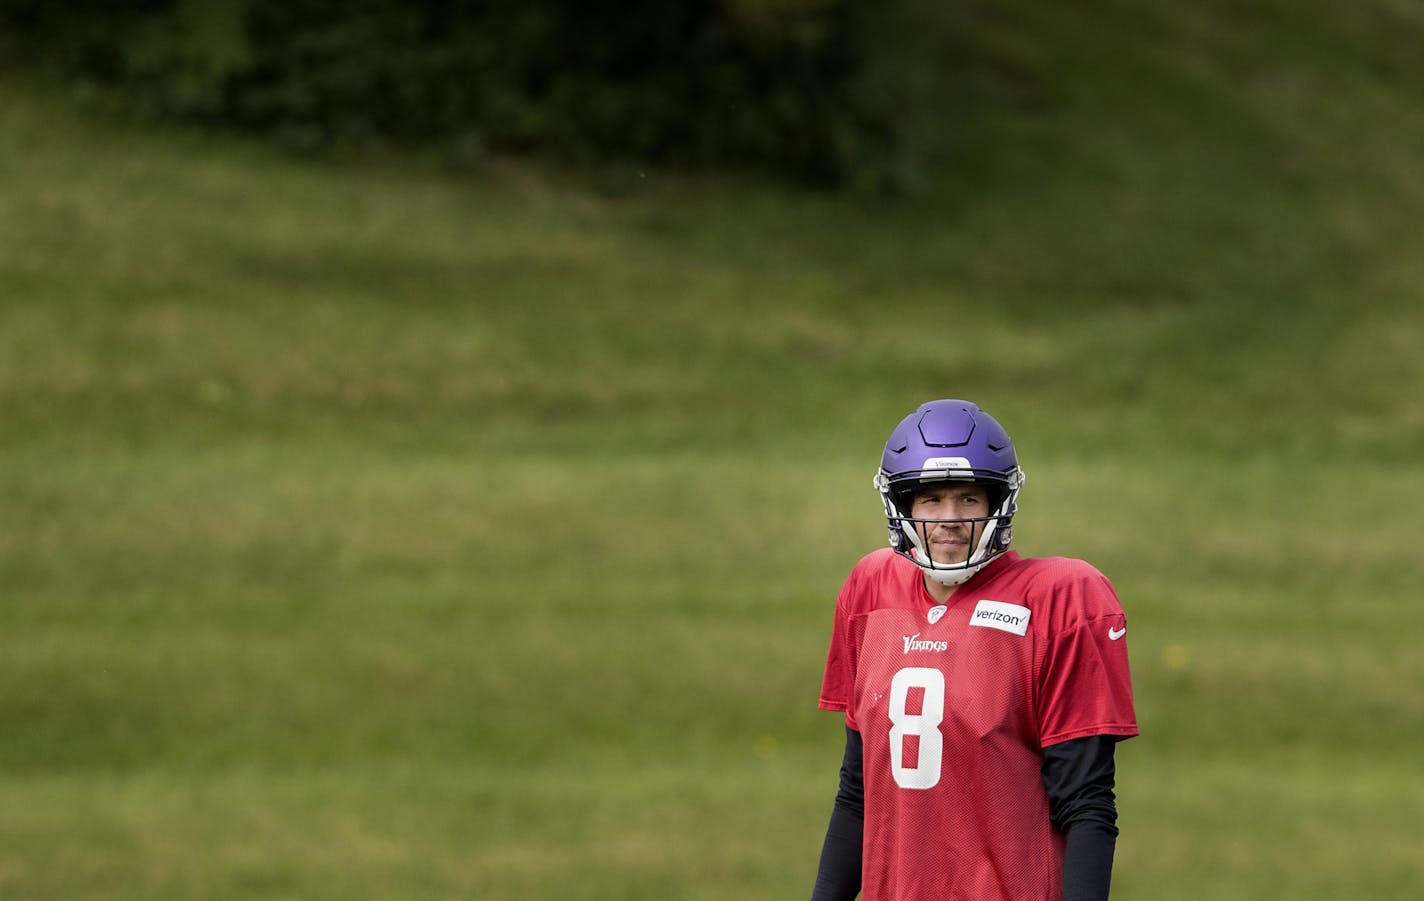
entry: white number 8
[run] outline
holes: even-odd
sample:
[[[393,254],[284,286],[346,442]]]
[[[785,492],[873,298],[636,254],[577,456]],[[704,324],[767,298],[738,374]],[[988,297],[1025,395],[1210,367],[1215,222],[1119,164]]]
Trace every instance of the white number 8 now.
[[[943,739],[939,729],[944,716],[945,688],[943,673],[938,669],[922,667],[907,667],[898,671],[892,679],[888,711],[892,726],[889,732],[892,774],[896,784],[905,789],[929,789],[937,784],[941,776]],[[920,714],[911,714],[906,711],[909,688],[923,688],[924,695]],[[918,737],[917,759],[908,767],[904,760],[904,739],[909,736]]]

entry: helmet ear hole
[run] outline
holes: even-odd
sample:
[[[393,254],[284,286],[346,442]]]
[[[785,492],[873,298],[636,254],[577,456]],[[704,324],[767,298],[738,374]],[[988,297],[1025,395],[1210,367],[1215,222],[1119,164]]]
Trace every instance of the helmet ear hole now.
[[[911,545],[909,539],[901,529],[889,529],[889,541],[891,546],[895,551],[903,553],[909,551]]]
[[[1012,533],[1012,527],[1010,526],[998,530],[995,537],[996,547],[996,552],[1002,552],[1007,551],[1011,541]]]

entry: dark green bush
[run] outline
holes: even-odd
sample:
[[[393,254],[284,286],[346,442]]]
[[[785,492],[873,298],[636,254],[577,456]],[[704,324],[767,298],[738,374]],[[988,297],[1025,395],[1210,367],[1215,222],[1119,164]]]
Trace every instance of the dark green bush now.
[[[589,162],[625,159],[680,167],[760,169],[824,184],[883,179],[897,155],[895,102],[876,69],[873,15],[884,15],[885,5],[843,0],[632,0],[603,4],[534,0],[420,0],[400,4],[370,0],[152,0],[124,3],[0,0],[0,24],[6,59],[84,82],[142,113],[261,133],[304,148],[447,144],[466,153],[515,152]]]

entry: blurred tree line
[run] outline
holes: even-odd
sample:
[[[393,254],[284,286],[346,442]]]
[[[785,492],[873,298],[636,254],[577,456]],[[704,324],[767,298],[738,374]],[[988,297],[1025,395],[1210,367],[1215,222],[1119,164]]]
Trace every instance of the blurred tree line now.
[[[605,4],[556,0],[127,0],[0,0],[0,57],[7,67],[57,77],[126,112],[241,130],[312,151],[389,146],[434,146],[471,163],[491,153],[536,155],[583,165],[625,160],[684,168],[759,171],[820,185],[882,187],[895,181],[902,158],[895,48],[883,25],[900,0],[623,0]]]

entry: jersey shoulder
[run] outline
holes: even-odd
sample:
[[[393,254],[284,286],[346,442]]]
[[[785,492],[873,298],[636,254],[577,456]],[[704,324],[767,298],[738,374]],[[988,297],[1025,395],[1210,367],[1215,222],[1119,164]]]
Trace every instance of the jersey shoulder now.
[[[894,605],[903,595],[912,594],[915,587],[919,585],[919,568],[889,547],[884,547],[866,554],[853,567],[840,592],[839,605],[845,613],[852,615],[865,612],[886,604]]]
[[[1107,581],[1105,576],[1092,564],[1082,559],[1058,556],[1050,557],[1027,557],[1015,555],[1014,566],[1020,574],[1045,582]]]
[[[864,555],[855,565],[852,570],[852,576],[882,573],[888,569],[898,569],[901,564],[913,568],[913,564],[906,560],[892,548],[887,546],[879,548]]]
[[[995,585],[1014,592],[1024,599],[1027,605],[1034,608],[1050,607],[1059,623],[1092,619],[1122,614],[1122,607],[1112,583],[1098,568],[1084,560],[1068,557],[1016,557],[995,573]]]

